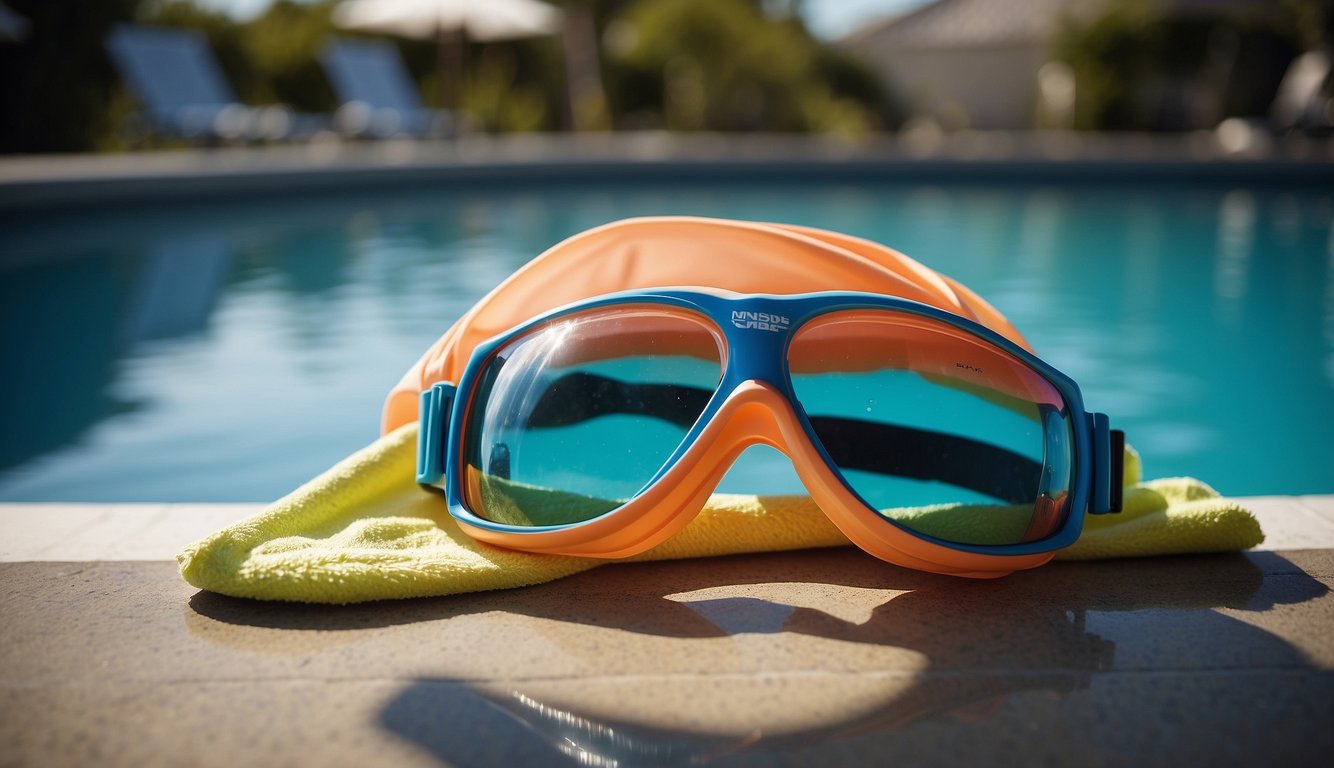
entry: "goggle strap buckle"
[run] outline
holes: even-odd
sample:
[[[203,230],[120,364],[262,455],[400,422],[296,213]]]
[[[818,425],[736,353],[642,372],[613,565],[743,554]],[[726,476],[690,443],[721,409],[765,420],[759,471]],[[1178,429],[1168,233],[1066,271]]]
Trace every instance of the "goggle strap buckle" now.
[[[419,484],[437,485],[443,482],[445,465],[445,443],[449,418],[456,390],[455,385],[445,382],[440,382],[421,392],[419,403],[419,425],[416,480]]]
[[[1122,505],[1122,494],[1124,433],[1118,430],[1110,430],[1108,417],[1101,413],[1088,413],[1093,449],[1092,453],[1091,492],[1088,508],[1090,514],[1120,513]]]
[[[1123,508],[1125,434],[1122,430],[1110,430],[1109,434],[1110,444],[1110,474],[1109,513],[1120,513]]]

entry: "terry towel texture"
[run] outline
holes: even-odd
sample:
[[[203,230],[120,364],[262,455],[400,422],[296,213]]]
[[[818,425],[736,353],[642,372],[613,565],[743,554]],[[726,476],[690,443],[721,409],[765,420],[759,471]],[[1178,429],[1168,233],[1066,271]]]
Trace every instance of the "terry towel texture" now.
[[[416,423],[382,437],[253,517],[237,523],[185,548],[178,556],[182,575],[192,586],[223,594],[257,599],[339,604],[510,588],[549,581],[606,564],[611,561],[515,552],[475,542],[456,528],[439,496],[422,491],[415,483]],[[1260,544],[1264,537],[1253,515],[1196,479],[1176,478],[1139,483],[1139,465],[1132,452],[1127,454],[1124,510],[1118,514],[1087,517],[1080,541],[1057,554],[1057,559],[1074,560],[1197,552],[1238,551]],[[687,526],[664,543],[632,560],[656,560],[847,545],[847,541],[808,498],[800,496],[762,497],[720,494]]]

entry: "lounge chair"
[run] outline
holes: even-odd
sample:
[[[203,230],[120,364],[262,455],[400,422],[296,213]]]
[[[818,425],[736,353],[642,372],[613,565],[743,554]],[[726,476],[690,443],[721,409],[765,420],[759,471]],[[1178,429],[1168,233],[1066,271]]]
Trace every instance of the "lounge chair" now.
[[[117,25],[109,33],[106,43],[108,51],[123,79],[135,94],[150,130],[158,135],[195,140],[272,140],[308,136],[320,130],[320,117],[311,115],[296,115],[286,106],[247,107],[239,102],[213,56],[204,35],[194,29]]]
[[[406,70],[396,49],[386,41],[335,39],[325,49],[322,60],[330,82],[341,105],[335,116],[335,124],[344,135],[374,138],[386,138],[403,135],[423,137],[447,135],[452,131],[453,122],[449,113],[424,107],[416,86]]]
[[[1314,49],[1301,54],[1292,61],[1281,82],[1270,110],[1270,124],[1275,131],[1302,130],[1310,132],[1327,132],[1334,128],[1334,101],[1328,94],[1325,85],[1334,74],[1334,63],[1328,50]]]
[[[1215,136],[1218,144],[1227,154],[1264,156],[1272,151],[1275,137],[1282,137],[1292,133],[1327,135],[1334,132],[1334,102],[1325,89],[1325,84],[1334,74],[1334,63],[1328,50],[1316,49],[1300,54],[1291,62],[1280,83],[1267,116],[1256,118],[1226,118],[1215,127]]]

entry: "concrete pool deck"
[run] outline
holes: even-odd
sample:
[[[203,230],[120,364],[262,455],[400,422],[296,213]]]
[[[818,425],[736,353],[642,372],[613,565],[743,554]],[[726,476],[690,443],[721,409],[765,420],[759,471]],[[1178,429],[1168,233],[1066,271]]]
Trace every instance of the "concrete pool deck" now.
[[[1328,765],[1334,748],[1334,496],[1246,498],[1268,535],[1264,548],[1246,553],[1062,563],[988,583],[936,577],[889,566],[849,548],[606,567],[541,586],[498,592],[341,607],[259,603],[200,592],[182,582],[171,559],[181,545],[260,509],[259,505],[0,504],[0,765],[16,765],[752,765],[831,764]]]

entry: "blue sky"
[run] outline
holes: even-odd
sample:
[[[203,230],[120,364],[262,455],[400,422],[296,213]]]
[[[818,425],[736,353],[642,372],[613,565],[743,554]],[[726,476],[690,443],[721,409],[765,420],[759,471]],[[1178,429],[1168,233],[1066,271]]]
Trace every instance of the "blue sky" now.
[[[808,24],[817,36],[827,39],[835,39],[844,35],[868,21],[921,5],[928,0],[804,0]],[[274,0],[194,0],[197,4],[210,7],[227,9],[237,18],[249,18],[259,13]]]
[[[827,39],[837,39],[869,21],[898,13],[923,5],[928,0],[804,0],[808,26],[816,36]]]

